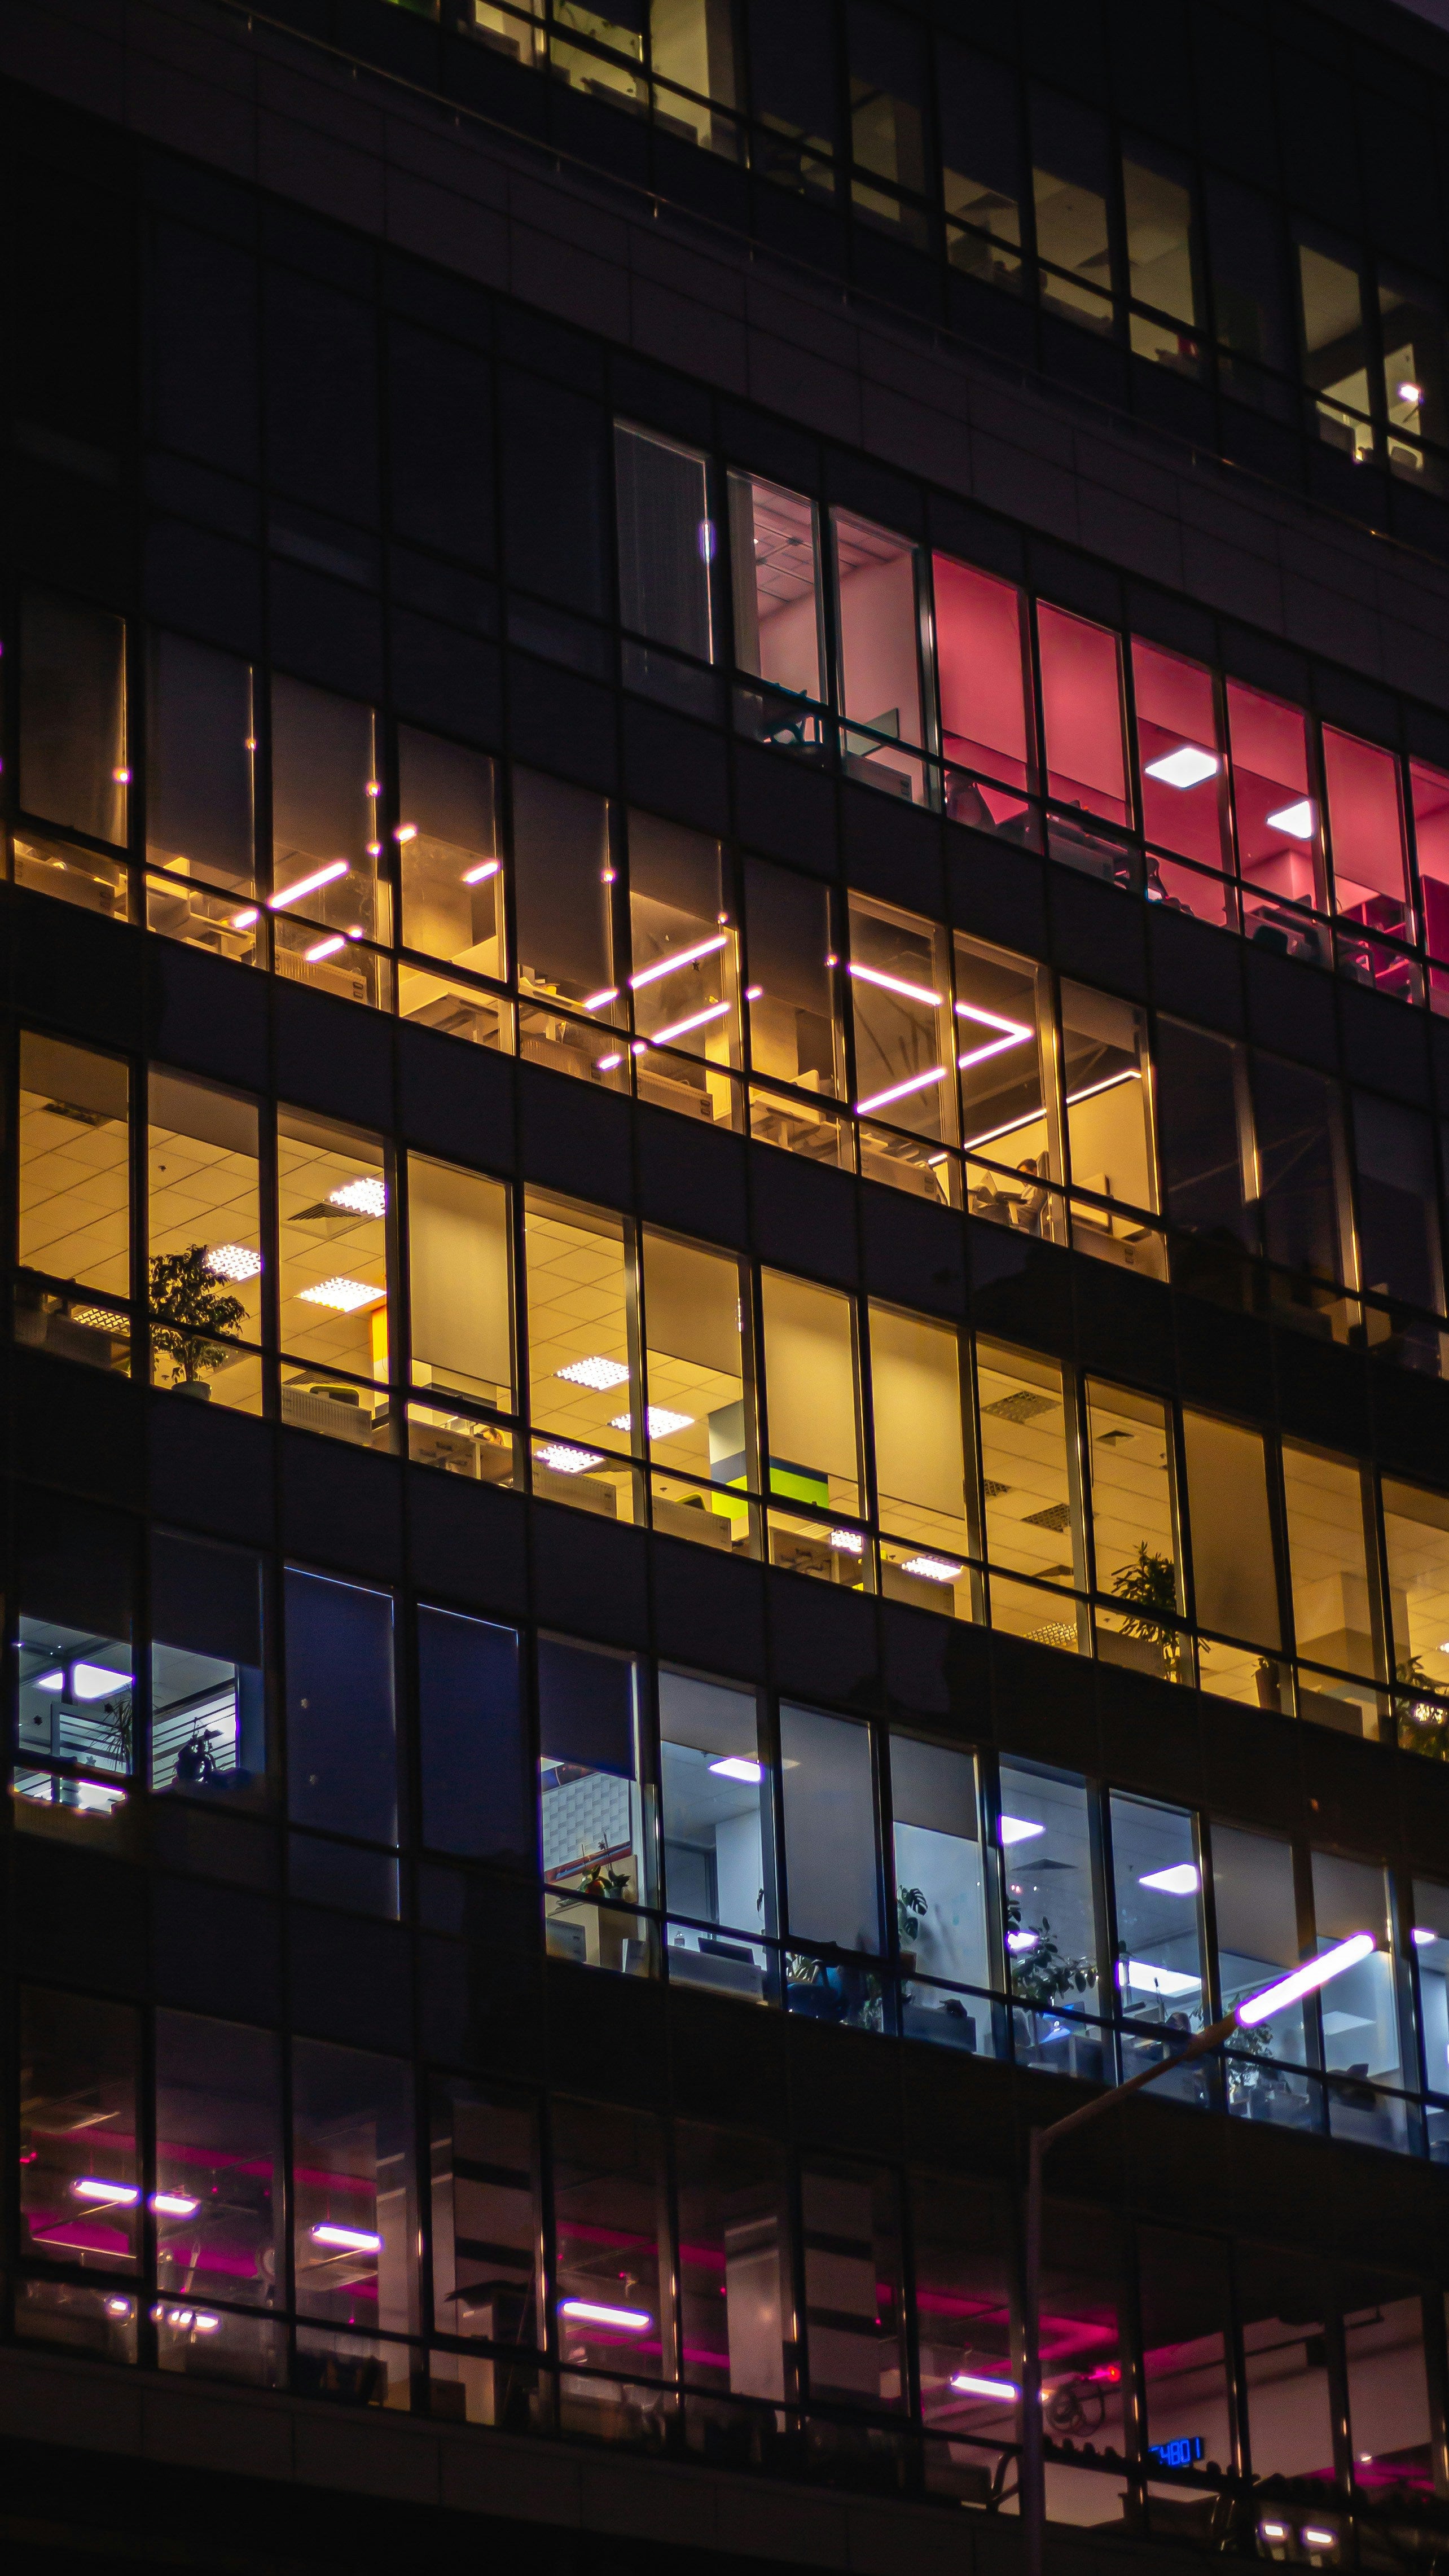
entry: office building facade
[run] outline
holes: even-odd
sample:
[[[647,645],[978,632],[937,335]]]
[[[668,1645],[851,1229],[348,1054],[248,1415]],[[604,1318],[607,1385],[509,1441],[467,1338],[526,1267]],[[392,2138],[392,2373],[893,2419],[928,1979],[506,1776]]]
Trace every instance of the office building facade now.
[[[1449,2534],[1449,338],[1449,35],[1394,7],[889,6],[889,0],[278,0],[264,16],[219,0],[8,1],[1,24],[9,448],[3,558],[8,1729],[3,2396],[11,2543],[35,2561],[152,2541],[184,2565],[486,2547],[898,2568],[1013,2562],[1021,2543],[1022,2175],[1028,2130],[1152,2067],[1149,2098],[1058,2149],[1048,2170],[1040,2329],[1049,2545],[1180,2564],[1206,2549],[1328,2567],[1427,2562]],[[1302,1991],[1186,2063],[1192,2034],[1308,1964]]]

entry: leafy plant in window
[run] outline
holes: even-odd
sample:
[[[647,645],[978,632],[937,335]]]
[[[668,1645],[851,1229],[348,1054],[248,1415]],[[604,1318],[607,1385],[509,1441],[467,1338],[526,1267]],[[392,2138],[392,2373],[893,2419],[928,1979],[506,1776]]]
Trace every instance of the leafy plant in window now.
[[[620,1902],[628,1896],[631,1884],[630,1871],[612,1865],[607,1859],[607,1846],[601,1845],[597,1856],[587,1864],[579,1883],[579,1894],[608,1902]]]
[[[154,1256],[148,1265],[153,1345],[174,1362],[177,1382],[190,1387],[200,1385],[204,1373],[224,1366],[230,1353],[214,1336],[234,1334],[246,1311],[242,1300],[221,1288],[208,1268],[206,1246],[196,1243],[182,1252]]]
[[[131,1770],[134,1727],[134,1700],[129,1691],[101,1701],[98,1713],[98,1731],[94,1757],[98,1764],[125,1773]]]
[[[1116,1570],[1112,1578],[1112,1596],[1129,1607],[1122,1624],[1124,1635],[1158,1646],[1169,1678],[1176,1678],[1182,1651],[1182,1639],[1175,1623],[1178,1611],[1176,1569],[1172,1559],[1152,1551],[1144,1540],[1139,1542],[1134,1560]]]
[[[1417,1698],[1399,1703],[1397,1713],[1397,1733],[1400,1746],[1432,1759],[1449,1760],[1449,1709],[1432,1698]],[[1397,1681],[1413,1689],[1432,1691],[1436,1686],[1417,1655],[1411,1655],[1398,1662],[1394,1671]]]
[[[1069,1996],[1084,1994],[1098,1983],[1096,1966],[1085,1957],[1072,1957],[1063,1950],[1044,1913],[1039,1926],[1023,1926],[1020,1900],[1009,1895],[1005,1909],[1013,1995],[1032,2009],[1045,2009]],[[1031,1936],[1031,1948],[1020,1951],[1011,1945],[1025,1933]]]
[[[902,1887],[897,1890],[896,1904],[898,1937],[903,1964],[914,1964],[914,1951],[928,1911],[928,1900],[921,1889],[913,1887]]]

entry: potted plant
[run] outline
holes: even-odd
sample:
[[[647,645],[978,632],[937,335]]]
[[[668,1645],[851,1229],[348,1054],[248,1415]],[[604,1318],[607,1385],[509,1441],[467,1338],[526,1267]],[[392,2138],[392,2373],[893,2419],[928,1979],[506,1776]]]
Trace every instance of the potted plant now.
[[[916,1965],[916,1947],[928,1909],[928,1901],[921,1889],[913,1887],[901,1887],[896,1891],[897,1927],[901,1971],[905,1974],[913,1973]]]
[[[1152,1551],[1144,1540],[1139,1542],[1135,1558],[1112,1575],[1112,1594],[1129,1608],[1121,1626],[1123,1635],[1157,1647],[1167,1679],[1177,1679],[1182,1652],[1182,1638],[1176,1625],[1178,1606],[1176,1570],[1172,1559]]]
[[[1011,1985],[1015,1999],[1032,2010],[1045,2010],[1064,1997],[1083,1994],[1098,1983],[1096,1966],[1085,1957],[1072,1957],[1062,1949],[1044,1913],[1038,1927],[1025,1927],[1035,1934],[1029,1950],[1011,1952]],[[1020,1899],[1009,1897],[1005,1908],[1008,1939],[1023,1932]]]
[[[222,1368],[228,1356],[224,1344],[214,1336],[234,1334],[245,1315],[244,1301],[220,1287],[207,1267],[206,1246],[196,1243],[182,1252],[155,1255],[148,1264],[153,1346],[171,1359],[177,1372],[171,1383],[204,1398],[210,1394],[202,1373]]]

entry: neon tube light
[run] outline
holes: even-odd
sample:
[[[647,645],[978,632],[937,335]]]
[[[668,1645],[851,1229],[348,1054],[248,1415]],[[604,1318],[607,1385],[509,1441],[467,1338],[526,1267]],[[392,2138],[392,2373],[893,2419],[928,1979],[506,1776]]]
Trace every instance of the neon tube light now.
[[[1020,2394],[1019,2386],[1008,2380],[998,2380],[966,2372],[951,2375],[950,2386],[963,2393],[1008,2401],[1016,2400]]]
[[[942,997],[935,992],[860,963],[851,962],[846,969],[851,976],[903,997],[933,1008],[941,1007]]]
[[[348,874],[350,865],[346,859],[340,858],[324,865],[268,899],[267,909],[281,910],[322,887]]]
[[[304,952],[304,962],[318,962],[337,953],[345,946],[342,934],[334,934],[324,938]]]
[[[651,1034],[649,1043],[661,1046],[728,1013],[730,1006],[727,1002],[718,1002]]]
[[[80,2177],[73,2182],[72,2189],[76,2196],[88,2201],[120,2207],[135,2206],[140,2199],[139,2188],[115,2183],[96,2177]]]
[[[559,2302],[559,2315],[583,2322],[612,2325],[631,2332],[643,2332],[653,2323],[650,2314],[574,2299],[566,2299]]]
[[[945,1078],[945,1068],[937,1066],[906,1080],[855,1104],[856,1115],[865,1115],[893,1101],[934,1085]]]
[[[320,2223],[312,2226],[310,2234],[313,2241],[320,2245],[360,2253],[377,2253],[383,2249],[383,2239],[379,2234],[329,2223]]]
[[[461,881],[464,885],[472,886],[489,880],[498,872],[501,864],[497,859],[491,859],[464,873]]]
[[[618,999],[618,987],[603,989],[583,999],[580,1007],[587,1011],[600,1010]]]
[[[182,2218],[192,2217],[201,2205],[195,2198],[179,2193],[158,2192],[152,2195],[150,2206],[159,2215]]]
[[[726,947],[729,934],[720,932],[684,951],[670,954],[658,959],[629,977],[630,989],[637,990]]]
[[[1240,2027],[1251,2028],[1263,2022],[1275,2011],[1316,1990],[1375,1952],[1377,1946],[1372,1932],[1361,1931],[1238,2005],[1235,2016]]]

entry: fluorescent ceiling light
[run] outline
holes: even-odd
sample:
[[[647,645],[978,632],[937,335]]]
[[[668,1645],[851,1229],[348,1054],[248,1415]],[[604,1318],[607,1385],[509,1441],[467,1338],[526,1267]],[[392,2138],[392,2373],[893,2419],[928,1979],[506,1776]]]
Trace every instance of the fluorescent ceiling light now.
[[[934,991],[857,962],[851,962],[846,969],[852,978],[865,981],[882,989],[933,1008],[940,1008],[942,997]]]
[[[303,952],[304,962],[319,962],[339,952],[346,945],[342,934],[334,934],[322,939]]]
[[[585,1472],[603,1463],[602,1453],[597,1453],[556,1443],[542,1445],[537,1453],[542,1462],[560,1474],[576,1474]]]
[[[1322,2549],[1337,2547],[1338,2534],[1332,2531],[1309,2526],[1302,2529],[1299,2536],[1301,2544],[1309,2548]]]
[[[348,860],[339,858],[315,870],[269,898],[267,909],[280,910],[348,874]]]
[[[106,1693],[130,1687],[134,1677],[129,1673],[115,1671],[84,1661],[79,1661],[72,1666],[72,1692],[77,1701],[88,1702],[103,1697]]]
[[[1259,2524],[1259,2531],[1262,2538],[1272,2543],[1281,2543],[1289,2537],[1286,2526],[1275,2522],[1265,2521]]]
[[[964,1571],[960,1563],[926,1555],[918,1555],[905,1561],[902,1571],[923,1579],[941,1584],[953,1584]]]
[[[43,1691],[54,1692],[63,1690],[65,1677],[62,1669],[54,1669],[35,1678],[34,1687]],[[1416,1933],[1416,1939],[1422,1937]],[[1431,1938],[1434,1936],[1421,1936]]]
[[[330,2223],[318,2223],[311,2227],[310,2236],[317,2244],[341,2250],[362,2253],[375,2253],[383,2250],[383,2239],[380,2234]]]
[[[387,1202],[386,1185],[382,1178],[370,1175],[360,1177],[338,1187],[328,1194],[327,1206],[380,1219],[386,1212]]]
[[[567,2299],[559,2302],[559,2315],[584,2322],[612,2325],[631,2332],[643,2332],[651,2325],[652,2319],[648,2313],[599,2304],[579,2299]]]
[[[628,1366],[601,1355],[589,1355],[562,1368],[555,1373],[560,1380],[588,1387],[596,1391],[607,1391],[628,1382]]]
[[[1426,1927],[1414,1927],[1411,1937],[1413,1944],[1419,1948],[1431,1946],[1440,1938],[1438,1933]],[[42,1683],[41,1687],[48,1686]]]
[[[719,1002],[706,1007],[651,1034],[649,1042],[656,1046],[662,1046],[685,1034],[709,1023],[728,1013],[730,1006],[727,1002]]]
[[[1129,1959],[1119,1964],[1119,1982],[1125,1987],[1167,1998],[1198,1993],[1201,1987],[1201,1978],[1152,1963]]]
[[[259,915],[257,907],[246,907],[231,917],[229,926],[239,931],[249,928],[257,922]]]
[[[385,1302],[385,1290],[342,1276],[334,1276],[300,1292],[300,1301],[314,1304],[344,1313],[351,1313],[365,1306]]]
[[[1007,1949],[1014,1955],[1026,1953],[1036,1947],[1040,1936],[1034,1931],[1018,1930],[1007,1933]]]
[[[1277,2010],[1314,1991],[1376,1951],[1373,1933],[1363,1930],[1237,2005],[1235,2017],[1240,2027],[1256,2027]]]
[[[1042,1823],[1017,1818],[1003,1813],[999,1820],[999,1839],[1004,1848],[1045,1834],[1046,1828]]]
[[[638,990],[669,975],[681,968],[726,948],[728,933],[720,932],[683,951],[667,954],[629,977],[631,989]]]
[[[501,864],[496,858],[484,862],[464,873],[461,881],[464,885],[472,886],[489,880],[498,872]]]
[[[763,1777],[763,1768],[759,1761],[743,1757],[729,1756],[709,1763],[708,1768],[713,1775],[758,1786]]]
[[[151,2206],[156,2213],[166,2216],[183,2218],[194,2216],[200,2205],[196,2199],[179,2193],[158,2192],[152,2195]]]
[[[963,2393],[1010,2401],[1017,2399],[1020,2394],[1018,2386],[1009,2380],[999,2380],[964,2371],[951,2375],[950,2386]]]
[[[418,827],[411,823],[403,823],[395,827],[393,836],[398,843],[403,844],[409,843],[418,837]]]
[[[105,2301],[106,2312],[113,2317],[129,2319],[132,2314],[132,2304],[129,2299],[119,2296],[111,2296]]]
[[[932,1086],[945,1078],[945,1068],[937,1066],[885,1089],[880,1093],[855,1103],[856,1115],[866,1115],[891,1102]]]
[[[1281,831],[1288,836],[1303,841],[1311,840],[1314,828],[1314,809],[1310,800],[1304,797],[1266,816],[1267,827]]]
[[[693,1425],[694,1418],[665,1408],[650,1405],[646,1409],[646,1428],[651,1439],[663,1439]],[[632,1414],[627,1412],[610,1420],[610,1427],[626,1433],[632,1430]]]
[[[1185,790],[1217,774],[1220,764],[1217,756],[1195,745],[1185,744],[1170,753],[1146,765],[1145,774],[1175,789]]]
[[[139,2189],[95,2177],[80,2177],[73,2181],[72,2188],[75,2195],[87,2201],[121,2207],[134,2206],[140,2198]]]
[[[744,997],[747,1001],[753,1002],[763,998],[764,988],[759,985],[753,985],[745,988]]]
[[[1411,405],[1418,406],[1424,400],[1424,389],[1418,384],[1409,380],[1404,380],[1397,385],[1398,398]]]
[[[1183,1863],[1138,1877],[1140,1886],[1175,1896],[1187,1896],[1197,1893],[1200,1883],[1199,1872],[1194,1864]]]
[[[258,1276],[263,1266],[261,1254],[249,1247],[227,1243],[210,1248],[206,1253],[204,1266],[211,1275],[234,1282],[244,1282]]]
[[[597,1069],[603,1073],[617,1068],[622,1060],[620,1053],[614,1052],[597,1059]]]
[[[832,1529],[829,1534],[831,1544],[835,1549],[856,1556],[862,1556],[864,1548],[864,1542],[861,1534],[853,1530],[841,1527]]]

